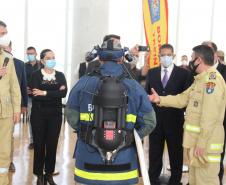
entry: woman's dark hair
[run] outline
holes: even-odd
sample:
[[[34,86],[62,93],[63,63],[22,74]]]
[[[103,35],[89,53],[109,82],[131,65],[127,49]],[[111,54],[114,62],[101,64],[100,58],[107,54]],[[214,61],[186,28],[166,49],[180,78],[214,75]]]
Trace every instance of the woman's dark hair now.
[[[49,49],[45,49],[41,51],[40,56],[40,60],[43,59],[44,59],[45,56],[47,52],[51,52],[53,51]],[[44,66],[41,62],[41,60],[39,63],[39,69],[45,68],[44,67]]]

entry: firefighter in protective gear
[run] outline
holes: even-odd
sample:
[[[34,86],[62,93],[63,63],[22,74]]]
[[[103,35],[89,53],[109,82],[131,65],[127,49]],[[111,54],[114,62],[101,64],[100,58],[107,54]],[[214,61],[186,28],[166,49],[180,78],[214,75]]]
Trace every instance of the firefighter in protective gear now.
[[[75,129],[78,134],[78,138],[74,154],[74,158],[76,158],[74,177],[75,181],[83,184],[116,185],[137,184],[138,182],[137,163],[135,155],[135,150],[133,144],[122,150],[117,153],[111,165],[106,165],[103,161],[99,152],[86,143],[81,139],[80,134],[81,134],[83,125],[93,125],[93,117],[95,117],[93,103],[92,105],[93,94],[100,83],[100,80],[98,76],[92,76],[86,75],[81,78],[73,88],[70,93],[66,108],[66,115],[68,123]],[[136,129],[141,138],[149,134],[154,128],[156,124],[156,120],[154,111],[146,93],[139,83],[132,79],[124,78],[122,81],[123,88],[128,91],[129,102],[126,111],[126,129],[130,130],[134,129],[135,122],[139,124],[139,128]],[[110,52],[111,56],[106,53],[107,59],[103,57],[99,56],[101,65],[99,69],[102,75],[113,75],[117,78],[124,73],[119,61],[122,60],[122,55],[115,54],[113,50]],[[110,59],[116,55],[117,55],[116,59]]]
[[[191,65],[194,71],[198,73],[193,84],[184,92],[175,96],[159,97],[153,89],[153,94],[149,96],[151,102],[159,103],[160,106],[180,108],[187,107],[185,116],[184,131],[183,147],[190,150],[189,158],[190,162],[189,167],[189,185],[219,185],[219,179],[218,175],[220,167],[220,161],[222,150],[223,152],[224,134],[223,121],[225,112],[226,98],[226,92],[225,81],[213,65],[214,61],[214,56],[212,48],[204,45],[200,45],[193,48]]]

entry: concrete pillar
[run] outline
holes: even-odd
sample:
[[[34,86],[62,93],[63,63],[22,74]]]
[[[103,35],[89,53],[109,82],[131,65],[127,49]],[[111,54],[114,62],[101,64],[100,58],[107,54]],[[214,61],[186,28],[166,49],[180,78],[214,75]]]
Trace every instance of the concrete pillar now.
[[[93,46],[102,44],[103,37],[108,34],[109,10],[109,0],[74,0],[73,11],[73,32],[72,40],[73,38],[72,46],[72,50],[71,73],[71,89],[77,81],[74,77],[73,73],[78,64],[85,61],[85,53],[92,50]]]

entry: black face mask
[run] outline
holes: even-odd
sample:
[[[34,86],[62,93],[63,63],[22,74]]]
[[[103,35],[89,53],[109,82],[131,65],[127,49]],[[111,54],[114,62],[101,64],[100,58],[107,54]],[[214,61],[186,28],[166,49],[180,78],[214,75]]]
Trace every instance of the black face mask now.
[[[198,68],[199,64],[195,66],[194,64],[195,62],[198,58],[197,56],[194,60],[189,62],[189,69],[194,72],[196,73],[196,69]]]

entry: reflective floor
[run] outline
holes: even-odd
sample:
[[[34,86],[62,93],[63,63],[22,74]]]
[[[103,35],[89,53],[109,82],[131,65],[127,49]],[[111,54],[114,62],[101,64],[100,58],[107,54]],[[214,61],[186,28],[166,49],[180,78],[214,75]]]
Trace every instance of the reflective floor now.
[[[10,181],[9,185],[36,185],[36,176],[34,176],[32,172],[33,170],[33,150],[28,150],[29,140],[29,128],[28,124],[24,123],[20,123],[15,126],[15,130],[14,135],[15,140],[14,163],[16,168],[16,172],[9,172],[9,177]],[[62,127],[59,140],[57,153],[56,168],[60,170],[59,174],[54,176],[55,182],[59,185],[74,185],[75,183],[73,179],[73,174],[75,161],[72,157],[75,143],[76,139],[76,135],[67,123],[63,124],[62,123]],[[183,173],[182,181],[185,185],[188,181],[188,173]],[[140,177],[138,185],[142,185],[144,183]],[[166,166],[169,162],[167,152],[166,155]],[[170,174],[170,171],[166,170],[165,171],[166,174]],[[187,165],[187,160],[184,160],[184,165]],[[223,183],[226,184],[226,177]],[[146,151],[146,157],[148,154]]]

